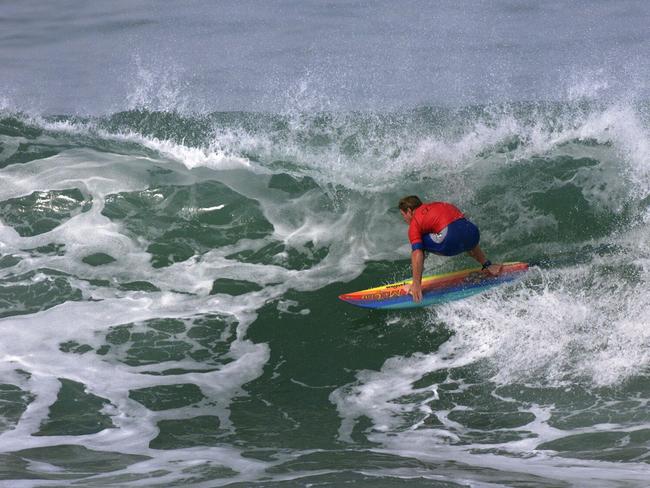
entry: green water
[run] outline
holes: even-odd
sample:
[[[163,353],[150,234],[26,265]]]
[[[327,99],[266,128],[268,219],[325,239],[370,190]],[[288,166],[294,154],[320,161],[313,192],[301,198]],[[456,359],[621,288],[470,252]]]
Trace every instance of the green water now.
[[[648,141],[642,107],[620,108],[578,103],[467,107],[461,110],[426,108],[395,113],[220,113],[198,116],[140,110],[95,118],[64,117],[39,118],[5,112],[0,120],[0,319],[3,330],[0,396],[0,479],[23,486],[308,486],[580,486],[644,486],[650,457],[648,282],[649,277],[647,155],[641,140]],[[398,197],[411,193],[456,203],[481,227],[482,245],[492,260],[536,262],[525,279],[464,300],[420,310],[387,312],[358,309],[337,300],[337,295],[409,277],[407,231],[395,208]],[[438,273],[470,266],[470,258],[428,258],[427,270]],[[620,121],[631,113],[637,125]]]

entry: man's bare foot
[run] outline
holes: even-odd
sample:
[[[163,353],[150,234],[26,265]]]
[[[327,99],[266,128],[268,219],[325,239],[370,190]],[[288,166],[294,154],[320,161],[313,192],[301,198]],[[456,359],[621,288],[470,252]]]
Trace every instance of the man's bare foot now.
[[[486,271],[492,276],[498,276],[501,272],[503,266],[502,264],[494,263],[496,264],[492,264],[486,268]]]

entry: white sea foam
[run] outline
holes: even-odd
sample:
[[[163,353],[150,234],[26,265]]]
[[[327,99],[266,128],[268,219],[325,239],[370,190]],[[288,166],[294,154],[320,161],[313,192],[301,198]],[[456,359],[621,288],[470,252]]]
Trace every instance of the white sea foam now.
[[[646,287],[648,280],[648,246],[636,244],[647,235],[648,227],[638,227],[618,243],[626,248],[607,260],[595,257],[589,263],[552,270],[533,269],[525,281],[492,290],[486,294],[437,307],[430,315],[432,328],[444,325],[452,330],[453,336],[434,352],[388,358],[379,371],[359,371],[355,381],[334,391],[330,397],[342,418],[339,434],[342,440],[350,442],[358,418],[370,419],[372,427],[365,432],[369,440],[380,443],[384,452],[433,461],[449,459],[471,465],[500,469],[504,473],[533,473],[539,476],[567,480],[589,479],[594,486],[611,486],[619,477],[636,484],[647,476],[647,469],[641,463],[628,463],[624,472],[618,472],[618,465],[591,461],[567,461],[537,450],[541,444],[574,434],[647,429],[649,425],[641,420],[625,425],[614,423],[562,429],[549,425],[551,414],[555,415],[555,405],[538,406],[524,402],[519,409],[533,414],[534,420],[514,430],[535,433],[520,440],[465,445],[457,435],[471,433],[472,429],[450,420],[446,410],[429,408],[429,401],[438,399],[440,384],[416,387],[415,383],[428,373],[472,365],[482,371],[483,381],[490,381],[495,385],[531,385],[538,388],[583,385],[589,388],[624,384],[626,379],[644,373],[650,366],[648,323],[650,318]],[[633,278],[615,271],[628,265],[631,255],[636,271]],[[514,457],[479,453],[494,448],[512,453]],[[426,427],[426,420],[434,414],[442,427]],[[457,412],[468,408],[456,402],[453,410]]]
[[[33,394],[35,398],[17,425],[0,438],[7,451],[72,443],[89,448],[155,456],[155,461],[139,463],[124,471],[134,475],[157,467],[174,466],[168,481],[176,480],[179,465],[195,462],[198,456],[194,450],[179,450],[171,457],[149,449],[149,443],[158,433],[156,425],[159,420],[193,417],[202,414],[219,416],[221,428],[230,429],[229,404],[234,395],[242,393],[242,385],[258,377],[269,358],[268,345],[251,343],[246,336],[247,327],[256,319],[256,311],[266,303],[279,298],[290,288],[317,289],[328,283],[334,269],[346,269],[342,276],[354,277],[364,265],[361,259],[351,268],[334,255],[321,266],[299,273],[280,266],[240,263],[224,256],[251,247],[252,243],[246,240],[208,252],[199,259],[190,259],[162,269],[153,269],[145,251],[146,243],[126,237],[119,223],[111,221],[101,214],[106,196],[116,192],[143,190],[147,188],[149,170],[159,163],[148,158],[99,153],[84,149],[63,151],[56,156],[6,168],[2,172],[4,183],[0,195],[4,200],[52,189],[80,188],[93,202],[91,210],[75,216],[48,232],[32,237],[21,237],[9,227],[2,227],[3,251],[24,258],[16,266],[2,272],[19,274],[45,267],[71,274],[67,281],[94,301],[68,302],[39,313],[2,319],[3,330],[14,339],[0,350],[2,370],[6,380]],[[231,362],[216,369],[193,361],[164,361],[156,365],[130,366],[117,360],[126,350],[117,346],[107,358],[93,353],[73,354],[61,351],[59,345],[70,340],[99,348],[108,329],[114,326],[157,318],[186,318],[214,312],[233,317],[237,323],[235,337],[228,351]],[[110,401],[107,411],[116,428],[82,436],[31,436],[39,429],[58,393],[60,386],[58,377],[82,383],[88,392]],[[133,389],[183,383],[197,384],[211,404],[153,412],[128,397],[128,392]],[[310,228],[299,221],[309,216],[307,208],[282,226],[282,211],[268,213],[278,223],[275,237],[292,245],[303,245],[307,242],[332,243],[336,236],[326,235],[326,224]],[[218,462],[236,470],[243,481],[270,464],[259,462],[254,470],[234,449],[225,457],[223,449],[205,448],[199,458],[206,464]],[[249,280],[266,286],[263,290],[234,297],[226,294],[208,295],[215,277]],[[115,288],[89,285],[88,278],[108,279],[112,283],[146,280],[160,288],[161,292],[125,292]],[[65,256],[31,256],[23,250],[45,245],[51,242],[65,244]],[[117,262],[99,267],[91,267],[81,262],[82,257],[94,252],[104,252],[117,258]],[[253,196],[263,193],[265,185],[246,187],[236,173],[230,173],[235,189],[243,185],[242,194]],[[154,374],[173,368],[200,371],[171,375]],[[177,178],[197,181],[179,165]],[[26,380],[15,373],[18,368],[32,375]],[[217,205],[201,211],[218,211],[222,206]],[[336,253],[344,252],[345,243]],[[305,308],[296,313],[309,313]]]

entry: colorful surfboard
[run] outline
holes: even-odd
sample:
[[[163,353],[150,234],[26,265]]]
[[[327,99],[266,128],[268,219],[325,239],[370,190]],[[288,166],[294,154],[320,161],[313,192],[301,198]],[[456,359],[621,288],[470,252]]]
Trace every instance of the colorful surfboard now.
[[[521,262],[504,263],[501,272],[498,276],[492,276],[479,268],[470,269],[449,273],[423,277],[422,282],[423,300],[418,303],[413,302],[411,295],[404,290],[404,285],[409,284],[413,280],[407,280],[370,289],[339,295],[340,299],[357,306],[368,308],[397,309],[421,307],[461,299],[484,291],[495,286],[518,279],[528,270],[528,264]]]

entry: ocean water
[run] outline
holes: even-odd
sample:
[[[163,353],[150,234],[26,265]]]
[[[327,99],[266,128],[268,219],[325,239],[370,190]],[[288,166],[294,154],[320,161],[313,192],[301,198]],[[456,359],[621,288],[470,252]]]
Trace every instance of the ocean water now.
[[[76,486],[228,486],[641,487],[650,485],[650,42],[650,7],[644,2],[386,2],[90,2],[0,2],[0,485],[15,487]],[[492,260],[536,262],[524,279],[467,299],[426,309],[386,312],[358,309],[336,299],[339,294],[406,278],[410,275],[409,246],[396,203],[405,193],[454,202],[481,228],[482,245]],[[469,257],[430,257],[426,271],[443,272],[472,266]]]

